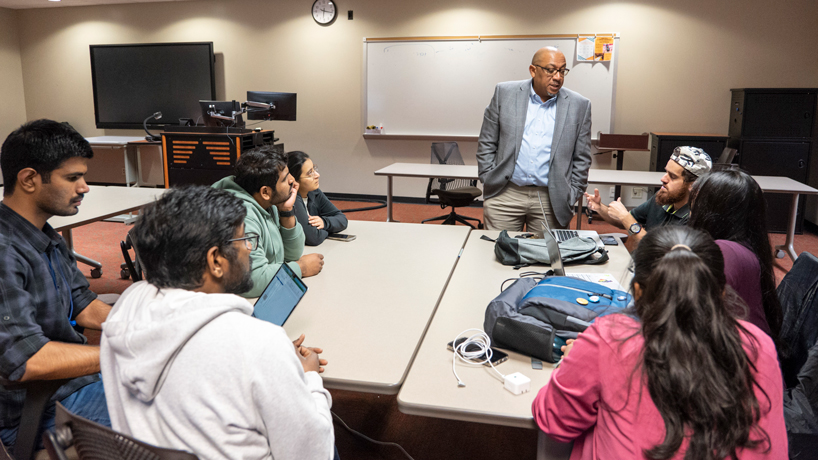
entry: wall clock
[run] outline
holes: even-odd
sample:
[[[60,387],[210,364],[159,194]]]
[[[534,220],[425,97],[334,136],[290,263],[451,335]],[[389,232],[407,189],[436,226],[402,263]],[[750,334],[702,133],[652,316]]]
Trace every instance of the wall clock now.
[[[338,12],[335,3],[331,0],[315,0],[312,6],[312,16],[317,23],[324,26],[332,24],[337,17]]]

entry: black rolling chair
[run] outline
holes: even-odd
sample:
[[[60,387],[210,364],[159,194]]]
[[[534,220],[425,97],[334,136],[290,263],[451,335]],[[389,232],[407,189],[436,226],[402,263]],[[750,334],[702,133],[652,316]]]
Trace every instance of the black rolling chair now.
[[[55,430],[44,433],[43,440],[51,460],[69,460],[65,452],[70,446],[74,446],[80,460],[199,460],[196,455],[182,451],[156,447],[116,432],[108,428],[71,413],[57,402]]]
[[[141,265],[139,261],[135,246],[134,246],[130,231],[129,230],[125,240],[120,242],[120,246],[123,257],[125,261],[121,266],[121,270],[120,275],[123,280],[131,276],[132,282],[137,282],[143,280]],[[132,260],[129,252],[132,248],[134,252],[134,257]]]
[[[452,211],[448,214],[424,220],[421,222],[441,221],[445,225],[454,225],[458,222],[476,228],[469,221],[477,222],[477,228],[482,229],[484,224],[478,219],[456,214],[456,208],[470,205],[483,194],[477,186],[477,180],[441,178],[431,178],[428,183],[426,197],[426,202],[440,205],[442,209],[450,206]],[[431,164],[464,165],[463,160],[456,142],[433,142],[431,150]]]
[[[818,340],[818,258],[808,252],[802,252],[796,260],[790,270],[783,278],[776,291],[783,310],[783,319],[780,335],[780,341],[785,349],[779,350],[779,359],[787,388],[795,387],[799,382],[798,375],[807,360],[809,350]]]
[[[16,440],[13,449],[13,458],[17,460],[29,460],[35,458],[38,437],[41,423],[44,412],[55,392],[70,379],[61,380],[39,380],[27,382],[11,382],[4,380],[0,380],[0,384],[7,390],[22,390],[26,392],[25,400],[18,429]],[[5,447],[2,452],[7,454]]]

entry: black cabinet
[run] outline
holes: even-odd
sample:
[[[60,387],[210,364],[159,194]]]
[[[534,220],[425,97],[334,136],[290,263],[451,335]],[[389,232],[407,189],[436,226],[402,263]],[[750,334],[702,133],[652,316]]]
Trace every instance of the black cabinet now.
[[[209,185],[233,173],[236,162],[243,152],[264,144],[272,145],[275,150],[283,153],[283,144],[274,144],[278,139],[274,137],[274,131],[270,130],[256,131],[247,129],[199,127],[168,127],[161,133],[164,157],[165,188],[183,185]]]
[[[690,146],[700,148],[710,155],[711,159],[715,162],[721,154],[723,150],[727,145],[728,140],[727,136],[708,134],[661,133],[651,132],[651,139],[650,164],[650,171],[656,171],[663,172],[668,161],[672,153],[676,147],[685,146]]]
[[[814,179],[810,173],[810,168],[816,143],[816,106],[818,102],[818,89],[785,88],[747,88],[732,90],[729,127],[729,146],[738,150],[737,161],[741,168],[753,175],[784,176],[803,183],[812,183]],[[781,233],[786,232],[791,195],[765,193],[768,217],[768,231]],[[796,232],[801,234],[806,200],[801,196],[796,224]]]

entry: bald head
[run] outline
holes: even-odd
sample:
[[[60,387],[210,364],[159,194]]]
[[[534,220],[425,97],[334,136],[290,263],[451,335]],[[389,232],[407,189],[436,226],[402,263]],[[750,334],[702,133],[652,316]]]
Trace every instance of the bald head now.
[[[531,65],[538,64],[543,66],[542,62],[545,61],[547,62],[557,55],[562,57],[563,60],[565,60],[564,54],[557,48],[552,46],[549,46],[538,49],[535,53],[532,59]]]
[[[564,76],[562,72],[566,67],[566,59],[563,53],[558,49],[554,47],[545,47],[538,50],[532,58],[532,62],[529,68],[532,79],[532,85],[536,94],[544,101],[556,95],[564,83]]]

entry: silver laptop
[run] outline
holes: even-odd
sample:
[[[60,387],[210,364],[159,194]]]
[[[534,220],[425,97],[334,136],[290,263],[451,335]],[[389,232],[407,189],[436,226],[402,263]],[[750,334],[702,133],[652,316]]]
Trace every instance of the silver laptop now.
[[[543,213],[543,218],[544,234],[546,229],[551,233],[557,242],[562,242],[570,239],[576,237],[592,239],[596,244],[598,249],[603,248],[604,245],[599,236],[598,232],[591,230],[577,230],[559,229],[551,230],[548,226],[542,201],[538,192],[538,198],[542,213]]]
[[[558,243],[554,236],[549,232],[544,232],[543,238],[545,239],[550,262],[550,268],[554,271],[554,275],[559,276],[565,276],[564,268]]]

